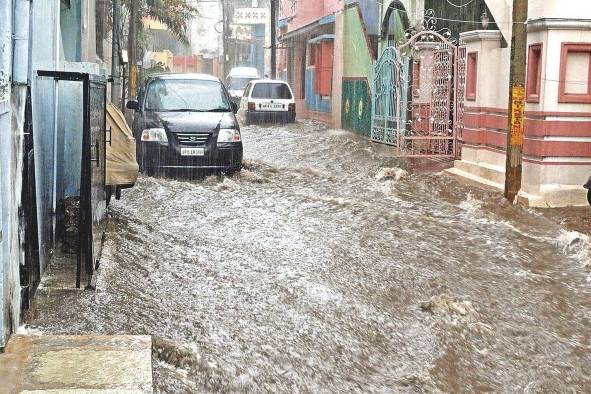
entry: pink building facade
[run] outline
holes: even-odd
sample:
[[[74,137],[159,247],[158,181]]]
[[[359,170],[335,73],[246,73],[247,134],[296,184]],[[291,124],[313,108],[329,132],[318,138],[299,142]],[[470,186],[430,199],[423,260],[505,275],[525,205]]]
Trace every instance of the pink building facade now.
[[[342,67],[342,11],[344,7],[344,0],[301,0],[296,2],[288,0],[282,0],[279,17],[279,29],[280,50],[278,62],[278,72],[280,77],[290,82],[296,97],[298,116],[318,119],[336,127],[340,126]]]
[[[520,202],[530,206],[541,207],[586,206],[586,191],[582,186],[591,174],[591,3],[584,0],[574,0],[571,8],[564,6],[564,1],[530,0],[527,27],[527,43],[526,112],[522,186],[518,198]],[[510,50],[502,41],[510,38],[510,25],[505,25],[507,32],[479,30],[461,34],[469,55],[465,123],[461,160],[456,162],[453,172],[503,189],[505,180],[505,158],[507,135]],[[497,9],[497,20],[507,20],[511,14],[510,7]]]

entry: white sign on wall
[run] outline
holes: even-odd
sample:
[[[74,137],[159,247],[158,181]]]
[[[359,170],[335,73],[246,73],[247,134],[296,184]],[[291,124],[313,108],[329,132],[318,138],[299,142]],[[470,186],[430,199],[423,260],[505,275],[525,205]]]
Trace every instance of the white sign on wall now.
[[[241,8],[235,10],[233,23],[236,24],[248,25],[255,24],[266,24],[269,20],[269,14],[267,9],[263,8]]]

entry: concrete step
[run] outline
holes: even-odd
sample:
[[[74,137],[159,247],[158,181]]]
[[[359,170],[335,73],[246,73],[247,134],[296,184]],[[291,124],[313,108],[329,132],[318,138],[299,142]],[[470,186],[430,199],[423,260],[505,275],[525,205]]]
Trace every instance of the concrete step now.
[[[11,337],[4,354],[0,354],[0,393],[152,393],[152,371],[151,356],[152,342],[149,336],[16,336]]]
[[[463,160],[459,160],[454,162],[454,169],[456,173],[471,174],[470,178],[479,182],[495,186],[500,185],[504,188],[505,178],[505,168],[503,167],[491,165],[483,162],[476,163]]]

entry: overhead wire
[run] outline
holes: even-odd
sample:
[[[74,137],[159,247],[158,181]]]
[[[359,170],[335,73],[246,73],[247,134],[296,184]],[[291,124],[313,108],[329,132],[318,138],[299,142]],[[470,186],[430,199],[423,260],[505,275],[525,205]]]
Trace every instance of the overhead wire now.
[[[461,5],[457,5],[453,3],[449,0],[446,0],[448,4],[454,7],[458,8],[462,8],[467,6],[474,2],[476,0],[471,0],[466,3]]]
[[[463,23],[481,24],[483,22],[479,20],[477,21],[473,20],[455,19],[444,18],[435,16],[430,16],[427,18],[443,21]],[[496,21],[491,21],[491,24],[495,24],[499,25],[501,24],[505,25],[518,24],[527,24],[527,21],[518,22],[512,21],[513,22],[505,21],[498,21],[494,20]],[[396,11],[407,14],[407,16],[412,16],[412,14],[405,10],[397,9],[397,8],[393,10]],[[386,5],[380,0],[370,0],[379,5]]]

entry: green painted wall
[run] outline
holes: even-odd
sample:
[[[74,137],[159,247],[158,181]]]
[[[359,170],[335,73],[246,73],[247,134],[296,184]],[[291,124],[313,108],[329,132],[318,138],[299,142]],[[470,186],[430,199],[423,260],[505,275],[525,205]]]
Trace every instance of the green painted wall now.
[[[365,35],[360,19],[357,7],[352,7],[345,10],[344,15],[343,51],[344,71],[344,77],[365,77],[371,80],[373,69],[373,60],[366,40]]]
[[[344,129],[368,136],[370,135],[371,127],[371,97],[368,79],[343,79],[343,85],[342,108],[342,126]]]
[[[342,113],[341,118],[343,128],[360,134],[369,135],[371,119],[371,93],[369,84],[373,77],[373,61],[357,7],[352,7],[344,10],[343,55],[344,66],[343,75]]]

